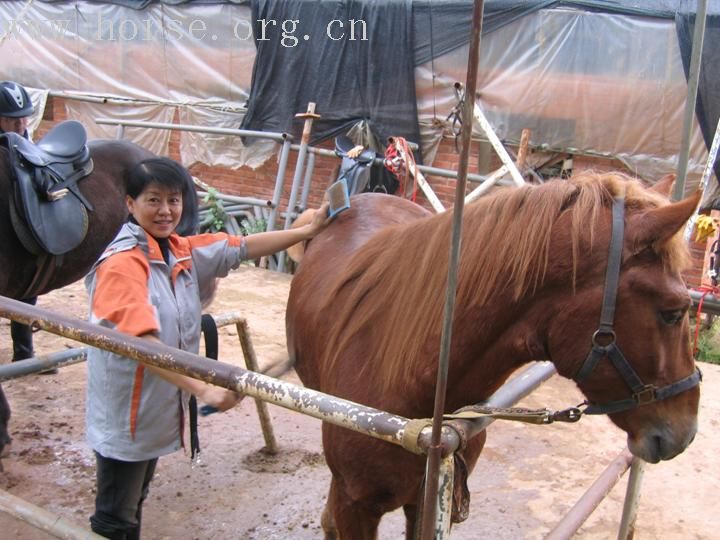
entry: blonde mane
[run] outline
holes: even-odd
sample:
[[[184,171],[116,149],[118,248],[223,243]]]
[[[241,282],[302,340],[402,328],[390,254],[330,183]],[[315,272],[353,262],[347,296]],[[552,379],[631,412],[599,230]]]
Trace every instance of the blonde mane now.
[[[340,294],[345,309],[327,330],[327,350],[331,352],[325,369],[330,369],[347,344],[363,332],[366,364],[357,367],[366,377],[372,372],[374,384],[381,384],[388,389],[430,365],[421,355],[437,354],[446,292],[447,264],[451,234],[451,211],[440,215],[385,229],[378,233],[353,255],[341,278],[334,284],[328,297],[328,306]],[[456,313],[465,306],[482,306],[503,290],[516,302],[542,285],[547,269],[552,227],[563,212],[571,212],[572,269],[574,275],[580,242],[593,239],[595,225],[603,208],[609,208],[615,195],[625,193],[627,213],[668,204],[664,197],[646,188],[638,181],[617,173],[607,174],[585,173],[566,181],[552,181],[539,186],[504,189],[467,206],[464,213],[462,249],[459,265]],[[669,269],[680,269],[687,263],[687,248],[680,237],[655,248]],[[422,350],[426,336],[438,336],[438,346],[432,351]],[[373,325],[381,325],[385,331],[372,332]]]

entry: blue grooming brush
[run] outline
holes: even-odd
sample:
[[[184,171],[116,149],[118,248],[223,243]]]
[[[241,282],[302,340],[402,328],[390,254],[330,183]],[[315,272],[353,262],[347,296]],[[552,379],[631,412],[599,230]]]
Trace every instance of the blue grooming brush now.
[[[341,178],[341,179],[333,183],[328,189],[326,193],[329,204],[328,217],[333,218],[346,209],[350,208],[349,193],[348,186],[345,178]]]

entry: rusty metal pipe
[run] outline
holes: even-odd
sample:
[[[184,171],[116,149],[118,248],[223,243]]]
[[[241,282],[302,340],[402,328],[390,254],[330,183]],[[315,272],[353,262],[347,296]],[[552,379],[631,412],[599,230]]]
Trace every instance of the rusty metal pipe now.
[[[147,364],[166,369],[219,386],[247,394],[292,410],[298,410],[310,416],[399,445],[402,441],[404,429],[409,419],[391,414],[312,390],[304,388],[235,366],[204,358],[194,354],[88,323],[84,321],[57,314],[4,297],[0,297],[0,317],[8,318],[30,325],[35,329],[46,331],[85,343]]]

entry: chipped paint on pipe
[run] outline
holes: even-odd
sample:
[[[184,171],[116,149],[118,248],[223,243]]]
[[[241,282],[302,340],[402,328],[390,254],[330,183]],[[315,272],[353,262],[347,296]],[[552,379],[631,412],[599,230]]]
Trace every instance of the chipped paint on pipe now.
[[[443,458],[440,463],[439,474],[439,483],[436,516],[436,526],[434,540],[443,540],[450,537],[454,483],[454,455],[452,454]]]
[[[285,382],[260,374],[137,337],[131,336],[83,321],[58,314],[8,298],[0,297],[0,316],[30,325],[35,329],[43,330],[110,351],[135,360],[172,371],[216,385],[269,401],[286,408],[300,410],[310,416],[396,444],[400,444],[408,419]]]

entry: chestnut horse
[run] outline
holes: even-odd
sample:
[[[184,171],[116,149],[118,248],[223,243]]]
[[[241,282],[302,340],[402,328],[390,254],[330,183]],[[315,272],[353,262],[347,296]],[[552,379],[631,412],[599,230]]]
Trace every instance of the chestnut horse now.
[[[488,399],[519,366],[534,360],[551,360],[561,376],[574,379],[591,404],[627,433],[630,452],[651,463],[673,458],[689,445],[696,432],[700,381],[690,349],[688,313],[690,298],[679,271],[688,262],[686,246],[679,233],[697,205],[699,194],[672,205],[667,201],[671,178],[651,190],[624,175],[588,173],[563,181],[503,190],[469,205],[465,210],[448,378],[446,412]],[[418,206],[400,198],[376,194],[353,196],[352,207],[310,242],[291,285],[286,322],[290,358],[305,386],[410,418],[432,417],[451,232],[451,213],[432,216]],[[323,447],[332,478],[322,523],[326,538],[374,539],[382,515],[403,506],[407,524],[407,538],[412,538],[426,457],[413,455],[398,446],[329,424],[323,424]],[[617,302],[609,327],[599,327],[602,307],[604,321],[608,302],[603,300],[607,269],[614,258],[619,278],[607,280]],[[463,455],[471,471],[485,442],[485,431],[470,441]],[[589,352],[598,339],[597,330],[608,343],[594,358]],[[617,354],[609,349],[621,350],[631,369],[616,369]],[[620,371],[631,372],[641,381],[639,390]],[[643,400],[642,393],[649,388],[653,399]],[[624,209],[613,201],[624,195]],[[617,237],[610,250],[613,227]]]
[[[34,255],[25,249],[15,233],[11,222],[10,211],[13,175],[10,165],[8,149],[0,144],[0,247],[0,295],[16,299],[43,294],[74,282],[84,276],[126,220],[128,213],[125,201],[125,185],[127,172],[137,163],[154,155],[136,144],[122,140],[94,140],[88,144],[94,167],[92,173],[78,182],[78,189],[94,208],[88,214],[87,235],[78,246],[60,257]],[[183,197],[183,219],[177,230],[182,233],[194,232],[198,222],[197,197]],[[0,453],[8,442],[7,429],[9,410],[4,395],[0,395]],[[194,193],[191,176],[185,193]],[[36,272],[41,272],[45,275],[36,279]],[[40,284],[40,288],[32,287],[34,281]]]

